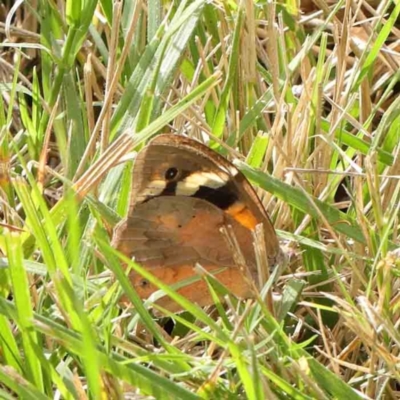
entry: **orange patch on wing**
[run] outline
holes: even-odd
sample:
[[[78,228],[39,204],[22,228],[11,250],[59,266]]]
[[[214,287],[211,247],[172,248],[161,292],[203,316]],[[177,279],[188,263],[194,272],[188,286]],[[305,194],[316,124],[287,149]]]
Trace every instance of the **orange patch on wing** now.
[[[255,217],[248,207],[241,202],[237,202],[224,211],[232,216],[235,220],[245,227],[251,230],[255,228],[258,223],[257,219]]]
[[[251,283],[246,280],[240,268],[232,267],[224,269],[214,265],[206,266],[202,265],[209,273],[214,274],[217,279],[239,298],[250,298],[254,295]],[[199,275],[194,270],[193,265],[184,265],[169,267],[158,267],[148,269],[151,273],[165,284],[171,285]],[[178,293],[202,307],[214,303],[205,280],[201,279],[177,290]],[[143,299],[147,299],[150,295],[159,289],[154,286],[137,274],[131,273],[129,277],[139,296]],[[180,306],[167,296],[158,300],[156,303],[173,312],[177,312],[183,310]],[[127,298],[123,297],[121,302],[127,302]],[[219,272],[215,273],[217,269]]]

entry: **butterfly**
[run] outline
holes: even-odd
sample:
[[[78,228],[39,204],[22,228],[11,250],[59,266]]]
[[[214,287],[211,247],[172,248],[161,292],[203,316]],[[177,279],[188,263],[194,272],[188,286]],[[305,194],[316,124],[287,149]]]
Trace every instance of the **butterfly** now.
[[[132,184],[127,215],[114,229],[113,244],[115,248],[144,267],[166,284],[171,285],[197,275],[194,268],[198,263],[240,298],[248,298],[254,295],[252,281],[257,281],[258,273],[252,232],[258,224],[262,223],[269,268],[273,268],[279,261],[281,252],[276,232],[257,194],[246,178],[231,162],[198,141],[174,134],[162,134],[155,137],[137,154],[132,173]],[[179,293],[201,306],[213,304],[206,282],[201,279],[179,289]],[[159,289],[135,272],[130,272],[129,278],[140,297],[145,299]],[[222,227],[229,227],[238,244],[246,265],[239,265],[231,246],[222,231]],[[171,311],[177,311],[180,307],[165,295],[158,303]]]

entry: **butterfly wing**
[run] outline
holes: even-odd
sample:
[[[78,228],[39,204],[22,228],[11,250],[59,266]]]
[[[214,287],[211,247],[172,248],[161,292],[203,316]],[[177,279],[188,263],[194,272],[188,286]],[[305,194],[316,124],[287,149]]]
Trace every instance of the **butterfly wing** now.
[[[114,240],[117,249],[143,266],[151,272],[164,283],[171,285],[194,275],[194,268],[197,263],[210,272],[220,271],[215,275],[222,283],[231,289],[233,293],[240,297],[250,297],[252,288],[247,277],[247,270],[237,265],[227,241],[220,230],[222,226],[230,225],[234,228],[235,234],[245,258],[252,266],[255,262],[250,231],[243,227],[234,220],[226,216],[221,210],[201,199],[182,197],[161,196],[150,200],[135,207],[134,212],[116,228]],[[200,280],[179,290],[182,295],[202,306],[212,303],[205,281]],[[130,278],[139,295],[143,298],[148,298],[157,288],[150,284],[139,275],[132,271]],[[164,297],[160,304],[174,311],[178,309],[176,304]]]
[[[203,199],[215,205],[248,229],[253,230],[257,224],[262,223],[264,232],[266,251],[271,269],[278,261],[281,253],[278,239],[273,226],[264,208],[255,191],[242,173],[231,163],[223,157],[197,141],[179,135],[163,134],[153,139],[147,147],[140,152],[135,163],[133,175],[131,209],[138,203],[145,201],[153,196],[166,195],[179,195]],[[172,166],[181,172],[174,181],[167,182],[165,178],[166,171]]]
[[[279,244],[273,227],[257,195],[247,180],[229,161],[196,141],[176,135],[159,135],[153,140],[138,155],[134,165],[131,200],[127,218],[116,228],[113,241],[115,247],[129,257],[132,257],[166,284],[173,284],[194,275],[194,267],[198,263],[210,272],[226,268],[217,274],[217,278],[228,287],[239,297],[251,297],[252,288],[251,279],[256,279],[257,273],[251,232],[257,224],[262,223],[266,240],[265,244],[270,266],[274,266],[280,252]],[[198,281],[179,290],[181,294],[200,305],[205,305],[213,303],[204,281]],[[233,252],[219,229],[227,224],[231,226],[247,265],[238,267],[234,259]],[[146,298],[157,289],[133,272],[130,278],[141,297]],[[160,304],[172,310],[177,310],[177,305],[165,298]]]

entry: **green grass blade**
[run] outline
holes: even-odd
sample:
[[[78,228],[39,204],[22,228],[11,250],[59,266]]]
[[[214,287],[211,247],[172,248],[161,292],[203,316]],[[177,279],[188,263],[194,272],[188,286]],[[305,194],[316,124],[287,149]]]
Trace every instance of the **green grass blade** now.
[[[310,201],[301,190],[288,185],[259,171],[256,171],[243,163],[240,163],[240,167],[243,173],[253,182],[267,191],[273,194],[302,212],[307,213],[317,219],[320,217],[318,212]],[[331,223],[334,229],[361,243],[365,242],[362,232],[353,220],[335,208],[328,205],[313,197],[313,201],[317,206],[329,223]]]
[[[30,297],[29,284],[27,275],[23,265],[23,258],[20,233],[7,232],[5,236],[6,240],[6,245],[10,268],[9,268],[17,312],[18,318],[17,322],[21,335],[22,345],[24,353],[25,368],[28,379],[34,384],[37,389],[42,392],[44,391],[42,372],[40,364],[36,356],[32,346],[38,343],[37,333],[32,329],[33,309]]]

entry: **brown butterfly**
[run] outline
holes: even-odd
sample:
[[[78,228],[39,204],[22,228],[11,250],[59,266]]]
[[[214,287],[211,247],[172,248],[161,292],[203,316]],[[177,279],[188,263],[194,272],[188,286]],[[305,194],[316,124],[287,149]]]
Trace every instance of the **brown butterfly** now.
[[[280,256],[280,247],[274,228],[253,188],[241,172],[223,157],[195,140],[172,134],[162,134],[153,139],[137,156],[133,169],[131,195],[127,217],[114,230],[113,244],[117,249],[143,266],[166,284],[173,284],[195,275],[194,267],[198,264],[210,272],[217,271],[215,277],[240,298],[253,297],[252,283],[247,278],[249,272],[252,280],[257,280],[257,268],[251,231],[259,224],[263,224],[266,250],[270,269],[275,266]],[[213,303],[205,280],[200,280],[177,291],[202,307]],[[246,262],[246,266],[237,265],[233,252],[221,230],[222,226],[230,226]],[[158,289],[133,271],[129,278],[141,298],[147,298]],[[180,308],[165,295],[158,303],[174,312]]]

